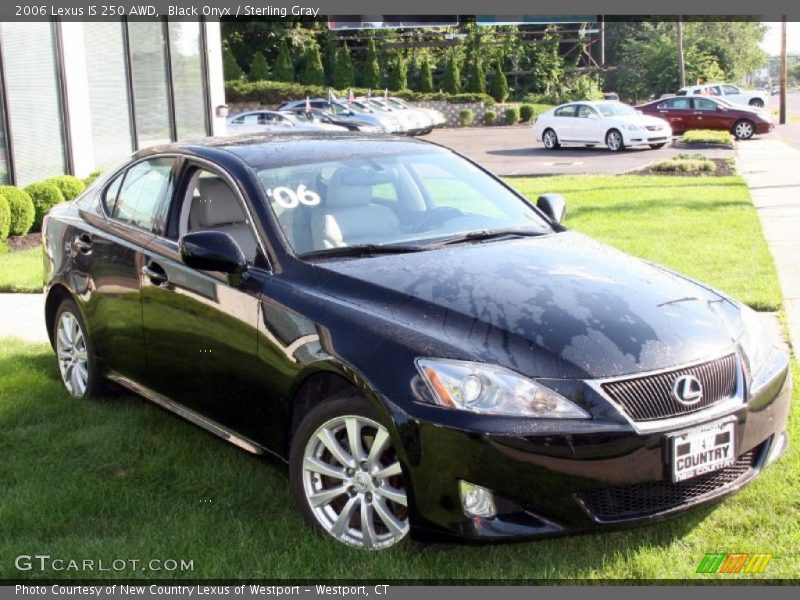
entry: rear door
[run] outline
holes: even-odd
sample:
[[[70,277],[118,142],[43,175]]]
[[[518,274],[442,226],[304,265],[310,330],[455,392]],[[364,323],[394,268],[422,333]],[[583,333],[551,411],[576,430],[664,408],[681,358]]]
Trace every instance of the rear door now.
[[[692,116],[692,98],[684,96],[679,96],[663,101],[657,105],[657,110],[660,117],[666,119],[670,124],[674,133],[681,133],[691,128]]]
[[[558,137],[559,141],[566,142],[574,141],[576,132],[576,105],[570,104],[558,108],[554,111],[552,119],[552,126]]]
[[[697,97],[692,99],[693,105],[692,117],[693,121],[693,128],[698,129],[710,129],[715,130],[720,129],[727,130],[728,128],[725,119],[725,115],[719,108],[716,102],[708,98]]]
[[[597,143],[602,140],[604,134],[599,113],[592,107],[588,105],[582,104],[577,106],[576,116],[573,120],[575,124],[573,130],[573,135],[576,141],[587,143]]]
[[[172,157],[157,157],[139,161],[122,171],[107,184],[100,194],[104,218],[98,215],[86,220],[92,227],[82,232],[76,232],[72,244],[77,248],[75,264],[76,268],[75,278],[87,291],[82,294],[78,290],[97,353],[106,371],[138,381],[145,376],[145,362],[141,314],[141,269],[144,263],[144,249],[165,222],[164,201],[174,182],[176,159]]]

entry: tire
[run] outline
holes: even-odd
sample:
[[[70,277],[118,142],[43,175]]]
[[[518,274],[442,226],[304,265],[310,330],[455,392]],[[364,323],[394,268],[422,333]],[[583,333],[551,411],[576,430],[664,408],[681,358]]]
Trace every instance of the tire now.
[[[741,119],[735,123],[732,129],[732,133],[737,139],[746,140],[752,138],[755,132],[755,127],[753,122],[747,119]]]
[[[295,501],[303,517],[315,530],[323,532],[342,543],[362,549],[376,550],[387,548],[403,541],[409,533],[409,516],[406,478],[393,447],[389,433],[368,400],[350,391],[324,401],[312,409],[301,421],[292,439],[289,466],[290,484]]]
[[[654,150],[657,150],[662,148],[667,144],[665,143],[659,143],[655,144],[650,144],[650,148]]]
[[[62,383],[69,394],[76,398],[89,398],[96,397],[101,393],[102,384],[94,354],[94,347],[82,316],[75,302],[71,299],[64,299],[56,312],[53,325],[54,346],[58,368]]]
[[[758,108],[762,108],[764,107],[764,103],[762,100],[758,99],[754,99],[750,100],[749,105]]]
[[[542,137],[542,141],[546,149],[551,150],[557,149],[561,147],[561,145],[558,140],[558,137],[556,133],[553,129],[549,128],[543,132]]]
[[[608,149],[613,152],[619,152],[625,149],[623,138],[621,133],[616,129],[612,129],[607,132],[606,137],[606,145]]]

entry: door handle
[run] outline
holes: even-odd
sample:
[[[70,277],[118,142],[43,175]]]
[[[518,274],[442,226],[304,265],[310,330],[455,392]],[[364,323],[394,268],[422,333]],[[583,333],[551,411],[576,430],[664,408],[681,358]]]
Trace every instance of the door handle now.
[[[84,254],[89,254],[92,250],[92,242],[90,237],[86,234],[81,234],[74,239],[72,243],[73,248],[78,251]]]
[[[158,286],[165,284],[168,281],[168,277],[161,267],[156,262],[150,262],[142,267],[141,270],[144,275],[149,278],[152,283]]]

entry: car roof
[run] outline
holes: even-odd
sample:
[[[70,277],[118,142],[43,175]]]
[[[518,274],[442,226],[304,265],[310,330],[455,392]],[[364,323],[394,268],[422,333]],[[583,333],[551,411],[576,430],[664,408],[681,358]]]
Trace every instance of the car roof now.
[[[234,155],[251,167],[257,169],[285,166],[293,164],[335,161],[345,156],[351,158],[426,152],[439,153],[449,152],[438,145],[406,137],[345,131],[324,131],[288,131],[259,133],[225,137],[212,137],[178,142],[150,147],[139,151],[133,156],[134,160],[157,154],[178,153],[196,156],[212,160],[219,159],[220,150]]]

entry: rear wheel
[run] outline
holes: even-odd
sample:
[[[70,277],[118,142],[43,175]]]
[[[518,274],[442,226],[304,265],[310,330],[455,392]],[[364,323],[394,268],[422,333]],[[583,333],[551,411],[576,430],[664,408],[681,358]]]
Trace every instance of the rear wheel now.
[[[755,129],[754,124],[750,121],[746,119],[741,119],[734,124],[732,131],[736,138],[741,140],[745,140],[750,139],[754,135]]]
[[[290,456],[290,481],[293,494],[303,516],[313,527],[348,545],[371,550],[387,548],[403,540],[409,532],[409,512],[404,473],[392,444],[388,430],[379,420],[369,402],[357,395],[348,394],[330,399],[312,409],[302,420],[293,438]]]
[[[749,105],[758,108],[763,108],[764,106],[764,102],[760,99],[755,98],[757,99],[752,99],[749,103]]]
[[[558,149],[561,145],[558,140],[556,133],[553,129],[547,129],[543,132],[542,139],[543,143],[546,149]]]
[[[623,138],[622,135],[619,131],[615,129],[611,129],[606,136],[606,145],[609,150],[613,152],[617,152],[625,149]]]
[[[650,144],[651,149],[657,150],[665,146],[665,143],[659,143],[655,144]]]
[[[59,370],[64,387],[71,396],[78,398],[94,397],[99,394],[101,383],[98,373],[91,340],[82,317],[75,302],[70,299],[62,301],[56,314],[53,330],[54,334],[54,343]]]

